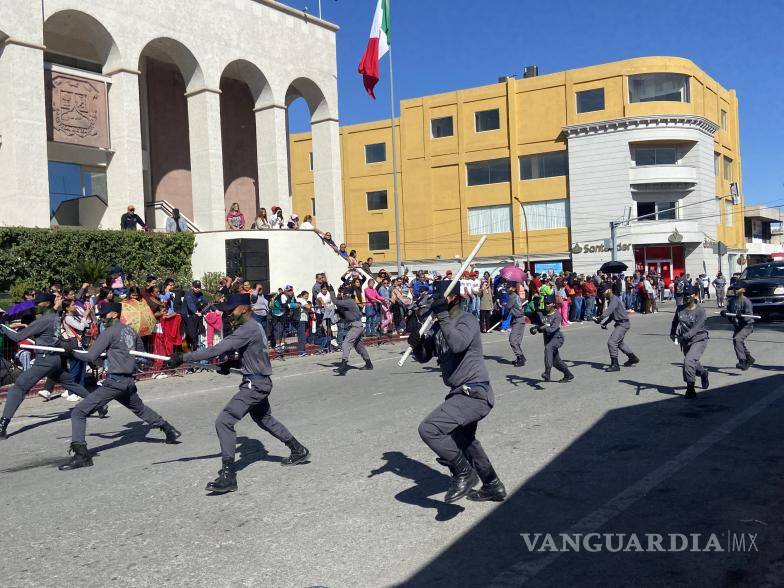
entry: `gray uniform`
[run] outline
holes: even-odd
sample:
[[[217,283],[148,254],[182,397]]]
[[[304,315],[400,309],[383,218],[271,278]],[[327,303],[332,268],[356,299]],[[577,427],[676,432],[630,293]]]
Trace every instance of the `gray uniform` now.
[[[71,412],[72,436],[72,443],[85,444],[86,419],[89,414],[115,400],[130,410],[139,418],[154,427],[162,427],[166,422],[159,414],[144,404],[137,393],[134,375],[136,368],[136,358],[128,353],[132,350],[144,351],[143,343],[137,333],[129,326],[116,322],[102,333],[86,353],[75,353],[74,358],[90,363],[96,361],[101,354],[106,352],[108,364],[108,375],[89,396],[77,404]]]
[[[341,300],[335,300],[336,311],[345,323],[347,331],[344,339],[342,343],[342,361],[348,361],[351,349],[354,348],[357,352],[366,362],[371,359],[362,341],[364,330],[364,326],[361,320],[362,315],[358,306],[354,300],[350,299],[343,299]]]
[[[182,360],[186,362],[194,362],[221,356],[234,351],[239,353],[243,377],[238,391],[217,417],[215,424],[223,458],[233,460],[236,450],[236,439],[235,424],[249,413],[256,424],[282,442],[286,443],[292,440],[293,436],[286,427],[272,416],[268,397],[272,389],[272,382],[270,376],[272,372],[268,351],[268,342],[262,326],[256,320],[248,320],[215,346],[185,354]]]
[[[449,311],[439,314],[437,323],[414,350],[414,357],[423,364],[436,355],[442,374],[442,378],[449,391],[443,403],[429,414],[420,424],[418,431],[423,441],[443,460],[453,463],[462,452],[480,475],[493,467],[479,441],[475,438],[478,422],[489,413],[495,402],[494,393],[489,382],[489,376],[484,361],[479,324],[475,317],[456,306]]]
[[[505,307],[505,308],[512,317],[509,341],[510,346],[517,357],[523,356],[523,349],[522,344],[525,327],[525,318],[523,308],[523,302],[516,293],[511,293]]]
[[[719,307],[724,306],[725,300],[725,296],[726,280],[722,277],[716,277],[713,282],[717,297],[717,303]]]
[[[561,331],[562,317],[559,311],[555,310],[549,315],[543,315],[543,323],[540,327],[541,331],[544,335],[544,355],[545,373],[549,374],[553,366],[565,375],[571,375],[571,372],[561,358],[559,352],[560,347],[565,343],[565,338]]]
[[[630,327],[630,322],[626,311],[623,304],[618,296],[612,295],[608,304],[600,318],[600,324],[605,325],[614,320],[614,328],[607,342],[610,357],[617,359],[619,350],[628,356],[633,355],[633,351],[625,342],[624,338]]]
[[[683,379],[687,384],[695,382],[695,378],[701,375],[707,371],[700,362],[701,357],[705,350],[709,339],[708,332],[705,326],[706,318],[705,310],[698,305],[693,311],[686,307],[681,307],[676,310],[671,327],[671,336],[678,336],[684,354]]]
[[[32,366],[21,374],[8,391],[3,411],[3,418],[12,419],[28,391],[43,378],[49,378],[55,382],[59,382],[67,391],[83,398],[88,397],[88,391],[81,385],[76,383],[64,365],[64,358],[57,353],[36,352],[35,360]],[[7,328],[3,329],[3,334],[9,339],[17,343],[29,339],[34,339],[37,345],[52,347],[57,347],[60,342],[60,332],[61,322],[59,317],[56,313],[52,312],[42,316],[25,328],[18,332]]]
[[[753,329],[754,319],[742,317],[739,315],[753,315],[753,306],[751,300],[744,296],[742,298],[734,297],[730,302],[726,316],[734,326],[733,341],[733,345],[739,363],[745,363],[751,356],[745,342],[748,336],[753,333]]]

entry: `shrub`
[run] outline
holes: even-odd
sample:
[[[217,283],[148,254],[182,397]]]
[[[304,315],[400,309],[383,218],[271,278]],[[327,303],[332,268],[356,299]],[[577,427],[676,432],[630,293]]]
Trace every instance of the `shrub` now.
[[[9,290],[9,297],[13,304],[20,301],[23,299],[24,291],[32,289],[42,288],[45,286],[37,286],[32,280],[19,280],[12,285]]]
[[[212,296],[217,292],[220,286],[220,281],[224,275],[219,272],[207,272],[201,279],[202,287],[202,291]]]

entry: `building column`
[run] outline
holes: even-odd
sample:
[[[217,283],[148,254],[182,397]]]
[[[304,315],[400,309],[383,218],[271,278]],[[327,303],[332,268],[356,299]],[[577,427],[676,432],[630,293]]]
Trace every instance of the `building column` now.
[[[114,152],[107,170],[108,207],[100,224],[101,228],[118,229],[121,215],[125,213],[128,205],[133,205],[140,216],[145,217],[144,187],[139,84],[140,71],[121,68],[107,74],[112,80],[108,95],[111,148]]]
[[[335,242],[339,243],[344,241],[344,225],[342,199],[340,139],[338,120],[331,118],[312,122],[312,141],[314,164],[314,194],[317,220],[319,229],[323,231],[330,231]]]
[[[220,107],[220,90],[206,88],[187,93],[192,192],[194,222],[201,231],[225,230],[224,182],[223,173]],[[256,211],[244,211],[247,217],[254,217]]]
[[[50,208],[48,170],[46,109],[43,73],[43,46],[9,38],[0,43],[0,146],[0,203],[0,226],[50,227]]]
[[[284,209],[284,214],[292,214],[292,201],[289,178],[289,159],[287,117],[287,107],[280,105],[273,104],[255,109],[256,119],[256,133],[259,202],[261,207],[265,207],[269,211],[272,205],[277,205]]]

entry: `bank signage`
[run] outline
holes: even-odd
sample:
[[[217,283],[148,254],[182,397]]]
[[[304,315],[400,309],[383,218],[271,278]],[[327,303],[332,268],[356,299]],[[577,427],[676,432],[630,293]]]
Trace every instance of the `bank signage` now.
[[[586,245],[580,245],[579,243],[575,243],[570,252],[575,255],[590,253],[600,253],[609,252],[613,249],[611,245],[608,246],[604,244],[592,245],[584,244]],[[616,246],[616,251],[620,252],[625,251],[629,251],[632,249],[632,245],[627,243],[618,243]]]

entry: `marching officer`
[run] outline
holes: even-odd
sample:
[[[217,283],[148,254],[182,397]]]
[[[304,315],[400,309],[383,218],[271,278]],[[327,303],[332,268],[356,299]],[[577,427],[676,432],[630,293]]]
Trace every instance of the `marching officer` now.
[[[525,324],[525,318],[523,304],[524,302],[517,293],[517,284],[514,282],[507,282],[507,289],[509,296],[507,301],[504,307],[511,316],[511,325],[509,339],[510,346],[516,357],[515,366],[520,367],[525,365],[526,359],[523,353],[522,343],[524,334]]]
[[[625,337],[630,327],[630,322],[623,304],[618,296],[614,294],[612,290],[608,289],[603,293],[608,302],[601,316],[593,320],[605,330],[609,322],[614,321],[614,328],[607,342],[611,363],[606,372],[620,372],[618,357],[619,350],[625,354],[628,358],[623,366],[630,367],[639,363],[639,359],[625,342]]]
[[[137,332],[131,327],[118,321],[122,311],[121,303],[111,302],[100,307],[100,315],[107,327],[86,353],[76,353],[72,350],[67,350],[64,356],[90,363],[96,361],[101,354],[106,352],[108,364],[108,375],[88,397],[78,403],[71,411],[72,436],[70,451],[74,454],[68,462],[59,466],[60,471],[71,470],[94,465],[86,444],[86,418],[92,412],[103,408],[112,400],[116,400],[130,410],[138,417],[150,425],[161,429],[165,435],[167,444],[174,444],[181,433],[156,412],[144,404],[138,395],[135,382],[136,358],[129,353],[132,350],[144,352],[144,345]]]
[[[243,377],[238,391],[221,412],[214,423],[221,448],[222,467],[216,480],[207,484],[206,491],[222,494],[238,490],[235,466],[236,439],[235,424],[249,413],[258,426],[286,445],[291,451],[290,456],[281,460],[281,465],[288,466],[306,463],[310,455],[309,450],[300,444],[284,425],[272,416],[268,397],[272,390],[272,370],[269,357],[269,346],[263,326],[254,319],[249,294],[234,293],[222,307],[224,313],[231,313],[231,319],[234,329],[230,335],[214,346],[185,354],[174,353],[167,364],[175,368],[185,362],[191,363],[222,356],[237,351]],[[231,362],[231,360],[223,363],[218,373],[229,375]]]
[[[373,366],[368,352],[362,340],[364,333],[364,326],[362,322],[362,314],[356,302],[348,291],[349,286],[341,286],[338,291],[338,298],[335,302],[336,311],[347,326],[347,330],[342,345],[342,357],[340,365],[335,369],[336,375],[344,376],[350,368],[348,361],[352,347],[361,356],[365,363],[361,370],[373,370]]]
[[[478,422],[490,413],[495,401],[484,361],[479,324],[475,317],[460,309],[460,294],[451,293],[446,299],[444,294],[450,282],[445,279],[433,282],[434,297],[430,309],[438,319],[430,331],[421,337],[418,330],[413,331],[408,340],[418,361],[426,363],[436,355],[442,374],[442,378],[449,390],[442,404],[430,413],[421,423],[418,430],[421,438],[436,454],[438,463],[449,468],[452,475],[452,481],[444,499],[449,504],[466,496],[473,501],[502,501],[506,496],[506,491],[476,435]],[[472,490],[480,479],[482,483],[480,490]]]
[[[698,303],[691,292],[684,296],[683,305],[677,309],[671,325],[670,338],[674,341],[678,340],[684,353],[683,378],[687,385],[685,398],[696,398],[695,383],[696,376],[700,376],[702,389],[707,389],[709,385],[708,371],[700,362],[701,357],[706,349],[709,337],[708,332],[705,326],[706,318],[705,310]]]
[[[734,287],[735,297],[730,300],[726,311],[721,311],[721,315],[726,317],[734,327],[733,344],[738,361],[736,368],[746,371],[756,361],[751,355],[745,343],[747,337],[753,333],[754,314],[752,301],[745,296],[746,287],[744,282],[737,282]]]
[[[553,366],[564,374],[559,383],[566,383],[571,381],[575,378],[560,356],[559,349],[565,344],[565,338],[561,331],[562,317],[559,311],[555,309],[555,296],[551,294],[544,297],[544,316],[542,316],[542,324],[530,327],[530,334],[544,333],[544,357],[545,371],[541,376],[544,381],[551,381],[551,370]]]

